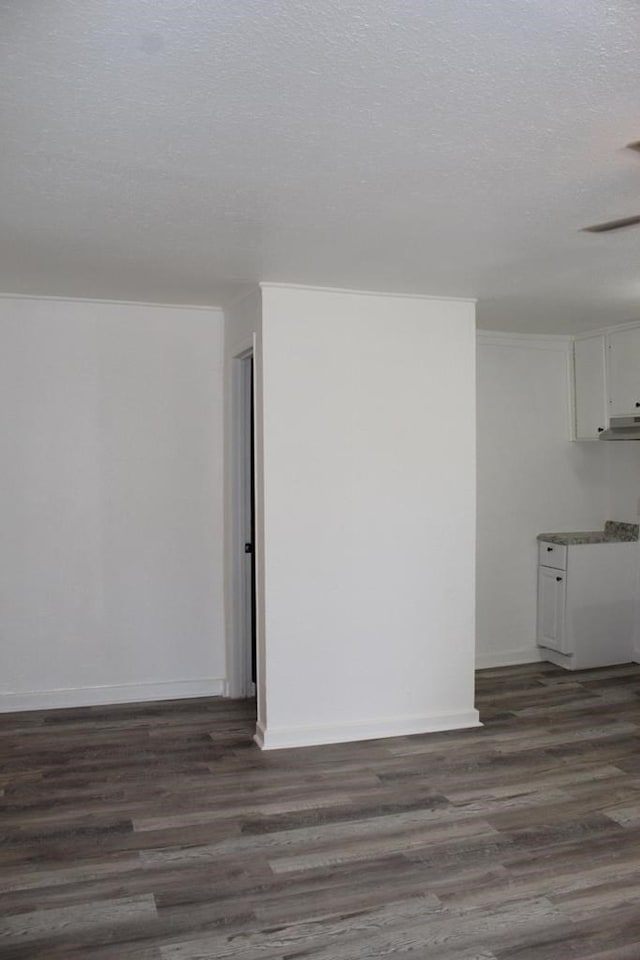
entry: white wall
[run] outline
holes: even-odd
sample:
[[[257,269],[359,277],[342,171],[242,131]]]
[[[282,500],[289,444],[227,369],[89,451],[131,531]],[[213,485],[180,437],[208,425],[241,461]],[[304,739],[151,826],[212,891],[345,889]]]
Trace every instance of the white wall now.
[[[223,323],[220,311],[93,302],[0,297],[0,710],[221,693],[225,670],[223,604],[222,400]]]
[[[635,441],[627,442],[610,442],[606,444],[606,457],[608,508],[608,518],[636,524],[640,521],[640,442]]]
[[[471,303],[268,286],[263,286],[263,351],[265,542],[265,620],[268,723],[258,726],[264,747],[355,739],[474,725],[478,717],[473,707],[475,488],[475,342],[474,307]]]
[[[570,428],[568,341],[551,338],[496,336],[480,333],[478,347],[478,488],[477,595],[477,664],[481,667],[539,659],[536,644],[536,587],[537,565],[536,535],[542,531],[601,529],[606,519],[628,519],[609,498],[607,459],[609,447],[630,445],[569,442]]]

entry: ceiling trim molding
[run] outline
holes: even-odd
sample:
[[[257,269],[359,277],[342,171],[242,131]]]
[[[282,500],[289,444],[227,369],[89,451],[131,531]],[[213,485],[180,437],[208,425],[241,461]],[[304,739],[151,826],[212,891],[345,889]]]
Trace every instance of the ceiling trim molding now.
[[[481,329],[477,331],[478,346],[496,346],[524,348],[542,350],[568,351],[575,338],[571,335],[560,334],[556,335],[552,334],[527,334],[485,330]]]
[[[595,336],[600,336],[615,332],[636,328],[640,326],[640,319],[617,324],[582,332],[573,335],[573,340],[584,339]]]
[[[296,284],[279,282],[261,281],[259,285],[261,289],[270,288],[300,290],[327,293],[334,293],[376,297],[436,301],[457,302],[477,304],[477,298],[446,296],[393,292],[389,291],[377,291],[314,285]]]
[[[147,307],[184,310],[213,311],[223,312],[223,307],[215,305],[206,305],[151,302],[147,301],[71,297],[21,294],[0,292],[0,300],[31,300],[53,302],[80,303],[107,304],[114,305]]]

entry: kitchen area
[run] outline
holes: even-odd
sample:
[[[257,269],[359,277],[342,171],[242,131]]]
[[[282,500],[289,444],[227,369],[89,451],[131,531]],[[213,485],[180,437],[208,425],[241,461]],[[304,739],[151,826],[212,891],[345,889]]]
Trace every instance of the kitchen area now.
[[[640,411],[640,322],[619,327],[570,336],[510,334],[478,331],[477,487],[478,491],[477,555],[477,634],[476,663],[477,669],[546,660],[570,670],[640,660],[640,546],[640,442],[640,416],[637,429],[632,421]]]
[[[589,668],[631,662],[634,658],[634,636],[638,607],[638,543],[640,527],[637,523],[607,520],[602,530],[570,532],[540,533],[538,537],[537,606],[537,642],[543,658],[569,670]],[[569,354],[574,436],[576,442],[632,442],[640,440],[640,327],[631,326],[575,339]]]
[[[537,638],[542,658],[566,669],[575,670],[630,662],[633,658],[633,638],[638,577],[637,565],[639,525],[607,521],[602,531],[554,533],[543,533],[538,536],[538,581]]]

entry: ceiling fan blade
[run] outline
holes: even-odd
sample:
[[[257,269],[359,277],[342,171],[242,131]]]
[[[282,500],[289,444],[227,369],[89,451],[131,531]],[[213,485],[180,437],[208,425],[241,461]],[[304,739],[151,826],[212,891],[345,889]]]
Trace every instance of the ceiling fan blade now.
[[[595,224],[582,229],[582,232],[599,233],[604,233],[638,225],[640,224],[640,214],[627,217]],[[640,153],[640,140],[626,144],[626,148]]]
[[[583,228],[581,232],[600,233],[607,232],[637,225],[640,225],[640,214],[623,218],[600,223]]]

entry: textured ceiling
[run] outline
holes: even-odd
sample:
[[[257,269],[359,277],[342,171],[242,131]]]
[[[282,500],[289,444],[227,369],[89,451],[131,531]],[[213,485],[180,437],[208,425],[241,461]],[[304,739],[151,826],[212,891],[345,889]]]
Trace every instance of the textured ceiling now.
[[[244,284],[264,280],[479,298],[482,327],[542,332],[586,329],[640,317],[640,228],[602,237],[577,232],[585,224],[640,212],[640,155],[621,148],[640,136],[640,4],[631,0],[144,0],[0,0],[0,289],[7,292],[187,303],[222,303]]]

